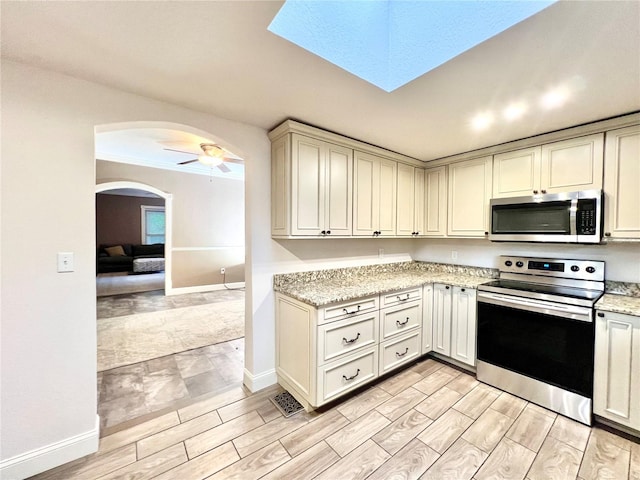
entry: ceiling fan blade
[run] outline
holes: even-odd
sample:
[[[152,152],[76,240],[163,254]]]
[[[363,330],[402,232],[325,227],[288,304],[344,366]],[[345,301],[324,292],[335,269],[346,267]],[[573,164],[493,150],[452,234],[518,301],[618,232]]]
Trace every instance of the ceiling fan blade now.
[[[168,148],[163,148],[163,150],[171,151],[181,153],[192,155],[197,155],[200,153],[196,152],[191,152],[174,149]]]
[[[230,169],[223,163],[216,166],[224,173],[228,173],[231,172],[231,169]]]
[[[244,160],[230,157],[224,157],[224,161],[230,163],[240,164],[244,164]]]
[[[196,162],[199,160],[197,159],[198,158],[194,159],[178,163],[178,165],[184,165]]]

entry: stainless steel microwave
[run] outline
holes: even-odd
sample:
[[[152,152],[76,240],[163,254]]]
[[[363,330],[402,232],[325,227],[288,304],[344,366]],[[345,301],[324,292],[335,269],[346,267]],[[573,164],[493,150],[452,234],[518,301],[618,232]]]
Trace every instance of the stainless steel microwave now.
[[[491,227],[489,237],[491,241],[567,243],[600,243],[602,238],[603,204],[603,195],[601,190],[582,191],[521,197],[492,199],[490,203],[491,215]]]

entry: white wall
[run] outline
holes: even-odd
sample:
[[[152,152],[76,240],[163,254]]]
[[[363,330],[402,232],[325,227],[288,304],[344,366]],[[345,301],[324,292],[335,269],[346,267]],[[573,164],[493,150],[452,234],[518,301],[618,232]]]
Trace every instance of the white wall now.
[[[54,73],[2,60],[2,144],[1,227],[3,235],[0,254],[2,259],[0,385],[0,466],[31,458],[28,454],[92,431],[96,420],[95,202],[94,129],[99,125],[140,120],[170,122],[191,126],[210,133],[246,159],[247,190],[258,192],[247,195],[247,208],[256,210],[251,218],[269,217],[268,177],[262,174],[269,166],[270,144],[264,130],[166,104]],[[262,300],[247,294],[247,330],[259,335],[273,336],[273,312],[251,325]],[[75,272],[62,274],[56,273],[56,254],[59,250],[75,252]],[[250,372],[273,368],[273,346],[254,356],[265,364],[246,363]],[[247,228],[246,245],[249,251],[256,241],[265,243],[265,237]],[[261,246],[253,256],[261,265],[270,265],[269,252]],[[268,287],[261,285],[256,292],[263,293]],[[251,181],[261,184],[252,190]]]
[[[536,256],[555,258],[602,260],[606,262],[605,271],[607,280],[613,280],[640,283],[640,243],[615,243],[604,245],[584,245],[496,243],[483,239],[425,239],[416,241],[416,246],[413,252],[414,259],[418,260],[486,267],[498,268],[498,255]],[[457,252],[457,260],[452,259],[452,251]]]

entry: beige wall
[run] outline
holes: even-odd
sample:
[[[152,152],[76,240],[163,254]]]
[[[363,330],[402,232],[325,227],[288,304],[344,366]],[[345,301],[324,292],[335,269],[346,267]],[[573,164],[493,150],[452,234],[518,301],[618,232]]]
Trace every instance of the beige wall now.
[[[172,264],[171,283],[173,288],[195,287],[221,284],[224,278],[220,273],[220,267],[230,268],[225,279],[227,283],[244,281],[244,181],[185,173],[101,160],[96,161],[96,183],[101,184],[106,182],[121,181],[139,182],[156,188],[172,195],[173,214],[172,235]]]

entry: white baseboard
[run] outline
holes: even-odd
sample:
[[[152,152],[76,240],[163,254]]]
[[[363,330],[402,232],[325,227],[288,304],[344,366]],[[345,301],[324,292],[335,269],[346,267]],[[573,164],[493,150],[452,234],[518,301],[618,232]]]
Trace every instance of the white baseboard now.
[[[99,444],[99,430],[100,420],[97,414],[94,428],[89,431],[66,439],[13,457],[0,462],[0,480],[21,480],[88,455],[97,451]]]
[[[255,392],[264,388],[268,387],[277,383],[277,379],[276,370],[274,369],[254,375],[245,368],[244,371],[244,378],[243,383],[251,392]]]
[[[217,284],[203,285],[188,287],[167,288],[164,294],[168,296],[175,295],[191,293],[199,293],[211,291],[223,290],[227,288],[232,289],[237,289],[245,287],[245,282],[237,282],[233,283],[227,283],[225,288],[225,284]]]

